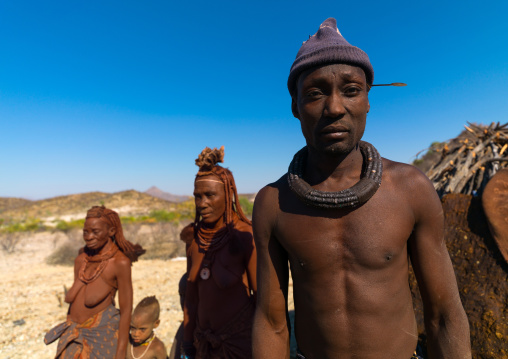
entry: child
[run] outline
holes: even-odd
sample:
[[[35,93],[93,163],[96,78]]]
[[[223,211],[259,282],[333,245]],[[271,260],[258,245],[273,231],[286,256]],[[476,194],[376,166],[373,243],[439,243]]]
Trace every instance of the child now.
[[[130,341],[127,352],[127,359],[167,359],[167,354],[166,349],[163,343],[155,335],[154,329],[158,327],[160,323],[159,315],[160,311],[159,303],[155,296],[150,296],[143,299],[136,307],[131,317],[130,336]]]

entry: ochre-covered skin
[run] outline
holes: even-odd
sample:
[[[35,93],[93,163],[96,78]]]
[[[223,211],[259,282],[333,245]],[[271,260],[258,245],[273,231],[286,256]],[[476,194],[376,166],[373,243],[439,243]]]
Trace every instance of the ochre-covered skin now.
[[[87,284],[80,279],[80,271],[88,254],[84,252],[80,253],[75,261],[74,270],[74,283],[67,293],[65,301],[70,304],[67,318],[77,323],[83,323],[89,318],[103,310],[113,303],[117,290],[120,312],[117,349],[115,359],[125,359],[128,340],[130,320],[132,309],[133,293],[131,275],[131,261],[121,250],[117,250],[113,257],[107,259],[107,263],[101,274],[94,280]],[[109,225],[101,218],[86,218],[83,235],[87,248],[97,255],[106,252],[116,245],[112,239],[116,232],[116,228]],[[89,262],[86,266],[84,273],[84,277],[91,277],[101,263]]]
[[[289,334],[287,316],[288,260],[292,276],[295,310],[295,331],[298,347],[307,359],[347,358],[378,359],[409,359],[414,352],[417,342],[417,330],[408,280],[408,262],[412,262],[424,303],[430,358],[470,358],[468,322],[461,304],[453,271],[443,237],[443,213],[440,201],[432,185],[416,167],[383,159],[383,173],[381,186],[369,201],[357,208],[333,210],[308,207],[288,187],[286,175],[257,193],[253,217],[254,234],[258,255],[258,300],[253,333],[253,350],[255,359],[289,358]],[[357,145],[363,134],[369,109],[368,88],[363,71],[357,67],[339,64],[310,69],[299,76],[297,96],[293,98],[292,108],[294,116],[299,119],[309,150],[304,178],[315,189],[328,192],[341,191],[354,185],[360,178],[363,160]]]
[[[508,169],[502,169],[495,174],[489,181],[482,195],[482,203],[489,226],[490,231],[496,242],[506,262],[508,263]]]
[[[231,203],[226,200],[225,186],[219,177],[213,174],[201,176],[196,177],[194,194],[198,221],[183,231],[188,234],[193,226],[201,226],[211,232],[219,231],[226,226],[230,227],[228,242],[213,253],[209,278],[205,280],[200,275],[205,255],[205,250],[197,236],[187,242],[187,271],[188,277],[184,305],[184,343],[193,343],[198,350],[197,359],[213,359],[218,355],[222,358],[251,358],[251,332],[253,309],[246,323],[242,316],[242,323],[233,323],[246,308],[255,306],[256,288],[256,254],[250,222],[241,213],[242,220],[237,212],[231,209]],[[218,334],[231,325],[240,325],[238,332],[245,328],[249,334],[240,338],[224,340],[216,350],[206,353],[200,352],[200,346],[196,340],[196,329],[214,334]],[[229,198],[237,197],[236,189],[229,194]],[[233,217],[225,221],[226,213]],[[200,335],[198,341],[202,340]]]

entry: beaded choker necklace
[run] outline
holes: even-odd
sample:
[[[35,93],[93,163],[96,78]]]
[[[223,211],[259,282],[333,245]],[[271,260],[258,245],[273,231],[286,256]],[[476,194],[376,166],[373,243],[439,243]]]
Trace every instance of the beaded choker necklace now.
[[[98,278],[104,270],[108,264],[108,260],[114,256],[118,250],[117,246],[113,241],[109,247],[104,253],[93,255],[87,253],[88,249],[85,246],[85,256],[79,272],[79,279],[86,284],[88,284],[92,282]],[[89,262],[95,263],[99,261],[99,264],[91,275],[87,276],[85,273],[87,266]]]
[[[308,148],[304,147],[300,151],[296,153],[288,169],[288,182],[292,192],[296,194],[299,199],[309,206],[325,209],[336,209],[348,207],[353,208],[358,206],[366,202],[374,195],[381,184],[383,166],[381,157],[375,147],[369,143],[364,141],[360,141],[359,145],[363,158],[364,163],[360,181],[351,187],[337,192],[330,192],[320,191],[312,188],[308,183],[303,180],[303,176],[307,160]]]
[[[131,345],[131,354],[132,358],[137,359],[141,359],[147,352],[152,342],[155,338],[155,333],[152,332],[152,334],[151,338],[144,342],[139,345],[140,346],[147,346],[147,347],[141,356],[137,357],[134,354],[134,345]]]

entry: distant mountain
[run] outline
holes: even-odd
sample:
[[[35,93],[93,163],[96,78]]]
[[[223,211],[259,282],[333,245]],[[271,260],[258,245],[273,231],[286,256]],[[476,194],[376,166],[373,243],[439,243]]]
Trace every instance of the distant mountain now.
[[[155,186],[153,186],[144,192],[144,193],[148,194],[154,197],[166,200],[167,201],[178,203],[186,201],[192,198],[190,196],[176,195],[166,192],[165,192],[161,190]]]

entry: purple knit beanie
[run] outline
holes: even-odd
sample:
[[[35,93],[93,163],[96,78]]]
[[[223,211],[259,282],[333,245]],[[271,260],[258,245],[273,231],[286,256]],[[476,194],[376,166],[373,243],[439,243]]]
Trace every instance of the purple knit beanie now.
[[[296,90],[297,81],[300,74],[309,68],[331,64],[340,63],[348,64],[360,67],[364,70],[368,84],[372,85],[374,76],[373,68],[366,53],[360,49],[349,44],[340,33],[338,29],[334,18],[327,18],[320,26],[319,30],[305,42],[302,45],[291,68],[287,84],[290,94],[293,95]]]

